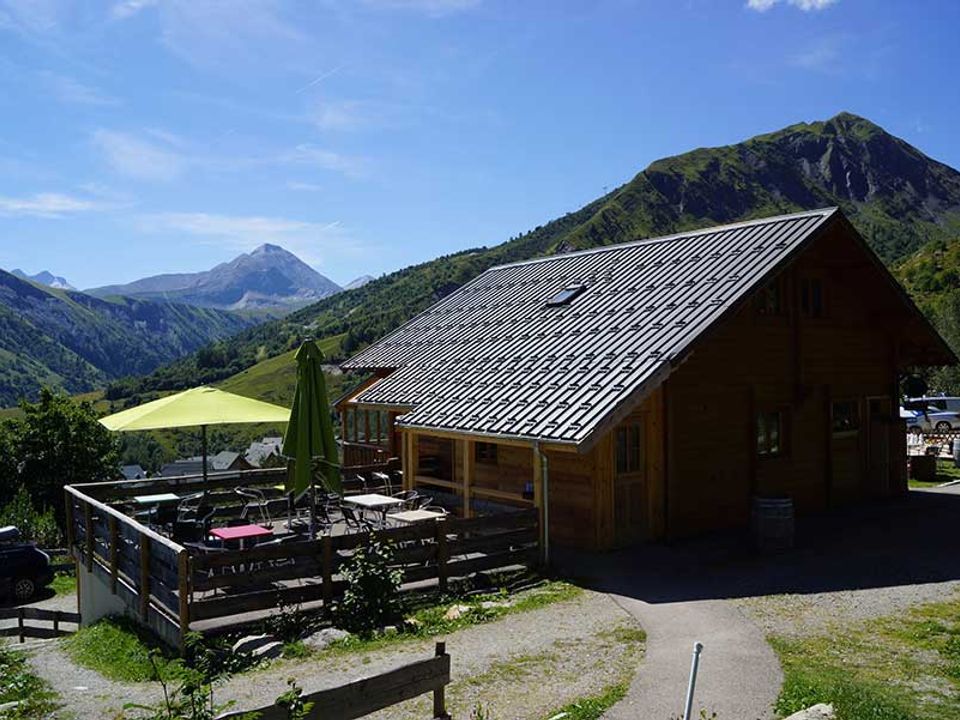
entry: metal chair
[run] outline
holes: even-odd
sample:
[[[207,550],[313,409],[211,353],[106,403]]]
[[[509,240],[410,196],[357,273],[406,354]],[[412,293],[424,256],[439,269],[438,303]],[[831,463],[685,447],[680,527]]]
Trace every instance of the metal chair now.
[[[241,512],[241,517],[249,522],[253,522],[251,516],[256,513],[258,516],[258,523],[268,525],[272,524],[267,501],[262,491],[256,488],[236,487],[234,490],[236,494],[247,500]]]

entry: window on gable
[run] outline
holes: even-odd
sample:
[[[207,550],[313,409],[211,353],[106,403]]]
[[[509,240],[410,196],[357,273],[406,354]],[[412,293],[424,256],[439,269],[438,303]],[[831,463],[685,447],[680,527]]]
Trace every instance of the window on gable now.
[[[555,307],[569,305],[574,299],[585,291],[586,287],[583,285],[571,285],[561,290],[551,297],[545,304],[549,307]]]
[[[758,413],[756,420],[757,444],[757,454],[762,457],[776,457],[785,454],[785,419],[783,411],[777,410],[775,411],[767,411]]]
[[[493,465],[497,465],[497,445],[493,443],[481,442],[475,442],[475,459],[476,463]]]
[[[759,291],[756,297],[755,304],[756,310],[758,314],[766,316],[778,316],[783,314],[783,303],[781,283],[778,278]]]
[[[629,423],[618,428],[616,432],[616,469],[618,474],[640,473],[643,469],[642,432],[640,423]]]
[[[805,278],[800,280],[800,310],[803,315],[812,318],[819,318],[823,317],[824,311],[823,282],[818,278]]]

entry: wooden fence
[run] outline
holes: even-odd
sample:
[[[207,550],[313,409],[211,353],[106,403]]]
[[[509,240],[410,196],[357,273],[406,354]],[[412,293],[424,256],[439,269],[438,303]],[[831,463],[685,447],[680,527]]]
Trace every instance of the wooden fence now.
[[[76,613],[57,610],[49,610],[32,607],[18,607],[16,608],[0,608],[0,620],[17,619],[17,626],[0,628],[0,636],[18,636],[20,644],[24,642],[26,637],[47,638],[53,638],[68,634],[74,630],[63,629],[62,624],[66,623],[77,627],[80,622],[80,615]],[[26,623],[28,621],[49,623],[49,627]]]
[[[445,688],[450,682],[451,659],[445,650],[445,644],[440,642],[436,644],[434,657],[409,664],[379,675],[360,679],[345,685],[320,691],[304,696],[303,700],[313,705],[306,720],[353,720],[427,693],[433,693],[433,719],[438,720],[449,720],[445,704]],[[287,709],[275,705],[254,709],[253,714],[260,720],[286,720],[289,716]],[[235,720],[247,716],[250,710],[227,713],[219,716],[217,720]]]
[[[346,586],[340,570],[356,550],[377,537],[394,545],[396,567],[402,571],[406,589],[424,589],[432,585],[446,591],[450,578],[463,577],[479,571],[518,565],[533,566],[539,564],[539,515],[534,509],[464,519],[452,518],[377,531],[338,535],[199,555],[130,517],[122,508],[131,496],[167,492],[187,493],[206,487],[217,519],[224,521],[240,515],[244,500],[227,487],[273,487],[285,477],[285,470],[212,475],[204,487],[201,478],[166,478],[68,486],[66,492],[68,543],[79,566],[122,601],[128,613],[177,646],[191,629],[225,628],[255,619],[248,615],[283,605],[314,603],[323,609],[340,598]]]

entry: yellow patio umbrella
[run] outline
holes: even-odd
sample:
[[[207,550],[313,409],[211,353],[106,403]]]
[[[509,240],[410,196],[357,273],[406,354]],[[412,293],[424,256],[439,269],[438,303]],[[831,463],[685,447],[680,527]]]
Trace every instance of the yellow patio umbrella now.
[[[100,423],[110,430],[123,432],[196,427],[201,427],[203,470],[203,479],[207,480],[207,426],[218,425],[268,422],[273,423],[287,423],[290,418],[290,410],[276,405],[230,393],[210,387],[203,386],[191,389],[101,418]]]

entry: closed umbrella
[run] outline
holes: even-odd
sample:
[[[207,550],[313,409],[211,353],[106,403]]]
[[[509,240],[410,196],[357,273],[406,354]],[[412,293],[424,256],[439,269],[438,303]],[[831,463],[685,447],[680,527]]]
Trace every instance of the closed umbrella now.
[[[266,422],[273,423],[286,423],[291,413],[286,408],[205,386],[191,389],[104,417],[99,422],[110,430],[122,432],[194,427],[201,427],[203,479],[207,480],[207,426]]]
[[[298,496],[308,490],[314,491],[314,476],[318,471],[324,486],[329,492],[342,493],[342,484],[339,463],[339,453],[333,430],[329,400],[322,368],[324,356],[314,341],[303,342],[296,354],[297,370],[297,386],[281,453],[294,461],[292,477],[288,476],[287,490]],[[315,498],[311,500],[311,534],[315,534]]]

